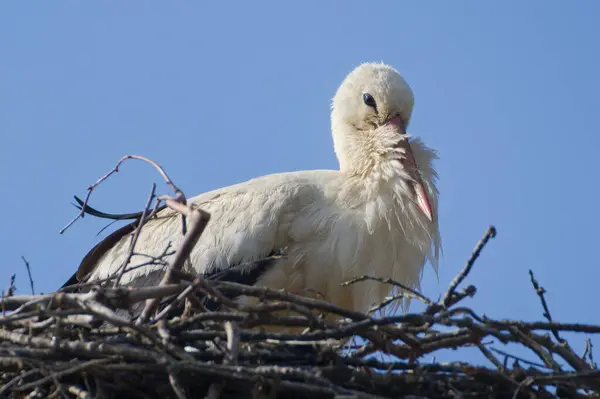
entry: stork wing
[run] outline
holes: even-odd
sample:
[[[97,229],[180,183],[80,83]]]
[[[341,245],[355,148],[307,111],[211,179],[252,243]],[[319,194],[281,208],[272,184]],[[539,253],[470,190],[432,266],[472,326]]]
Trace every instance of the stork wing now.
[[[76,284],[82,281],[96,268],[98,260],[118,242],[129,234],[135,231],[136,226],[139,224],[139,220],[128,224],[120,228],[112,233],[99,243],[91,250],[86,255],[82,261],[76,273],[74,273],[71,277],[61,288]]]
[[[202,209],[211,214],[211,219],[190,256],[193,272],[200,274],[223,272],[236,265],[251,263],[270,256],[279,249],[287,246],[289,241],[288,228],[300,210],[313,201],[319,190],[305,173],[297,172],[266,176],[203,194],[188,200],[189,205]],[[126,272],[121,281],[122,285],[148,285],[159,281],[165,264],[147,264],[164,254],[169,245],[173,251],[177,248],[182,238],[181,216],[167,207],[142,227],[135,249],[127,268],[133,270]],[[130,247],[130,236],[136,229],[139,222],[135,221],[112,233],[89,252],[80,264],[76,279],[82,281],[102,279],[114,274],[122,267],[128,256]],[[249,277],[255,281],[260,276],[247,270],[235,273],[233,268],[226,279]],[[170,256],[163,256],[163,260],[168,261]]]

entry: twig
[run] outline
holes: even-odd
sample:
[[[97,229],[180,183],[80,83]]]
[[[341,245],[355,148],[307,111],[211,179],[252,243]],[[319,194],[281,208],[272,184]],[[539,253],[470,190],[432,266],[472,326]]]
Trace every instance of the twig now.
[[[67,388],[68,392],[73,394],[78,399],[92,399],[92,397],[88,392],[77,386],[73,385],[72,385]]]
[[[35,295],[34,284],[31,271],[29,262],[28,262],[24,256],[21,256],[22,259],[25,264],[26,269],[28,273],[28,276],[30,284],[31,291],[32,295]]]
[[[508,353],[499,349],[491,347],[488,349],[495,352],[508,358],[512,358],[513,359],[532,366],[543,368],[550,368],[543,364],[534,362]]]
[[[586,357],[588,358],[590,367],[594,368],[598,367],[597,366],[594,360],[593,353],[593,345],[591,339],[586,339],[586,344],[585,351],[582,357],[583,358],[585,359]]]
[[[501,371],[504,371],[505,368],[502,363],[500,363],[498,359],[482,344],[477,342],[477,346],[485,357],[497,368]]]
[[[174,184],[162,167],[155,162],[145,157],[137,155],[126,155],[119,160],[114,168],[96,181],[95,183],[88,187],[88,191],[85,199],[77,216],[73,219],[64,227],[60,230],[60,234],[62,234],[76,221],[80,218],[84,217],[87,204],[92,193],[95,188],[113,174],[118,172],[122,163],[129,159],[135,159],[143,161],[153,166],[161,175],[165,181],[172,189],[175,193],[176,200],[185,204],[185,197],[180,189]]]
[[[234,322],[230,321],[226,321],[224,324],[227,337],[227,346],[228,352],[227,364],[235,364],[237,361],[239,349],[239,342],[240,338],[239,335],[238,326]]]
[[[380,303],[371,307],[368,311],[369,314],[371,314],[381,310],[393,303],[397,302],[397,301],[406,297],[414,297],[409,294],[407,296],[407,293],[401,293],[403,294],[395,295],[386,298]]]
[[[169,382],[172,388],[178,399],[187,399],[186,391],[183,385],[178,376],[179,368],[175,366],[169,366],[168,372]]]
[[[549,310],[549,308],[545,299],[545,289],[539,285],[538,281],[535,278],[532,270],[529,270],[530,279],[534,289],[535,289],[536,293],[540,299],[544,311],[543,316],[552,324],[553,320]],[[552,330],[552,333],[559,342],[563,342],[563,341],[559,334],[557,330]]]
[[[195,245],[207,224],[210,218],[209,214],[199,209],[188,211],[190,216],[190,229],[182,241],[169,266],[160,283],[161,286],[169,284],[172,281],[173,271],[179,271],[183,266],[190,253]],[[147,302],[140,316],[136,322],[137,325],[144,323],[155,309],[158,304],[158,299],[150,299]]]
[[[147,213],[149,210],[151,203],[155,196],[156,184],[153,182],[151,192],[148,199],[141,216],[139,222],[138,226],[131,240],[129,250],[127,255],[122,265],[119,269],[118,275],[113,284],[113,288],[118,286],[125,271],[133,256],[135,247],[143,226],[149,218],[147,218]],[[157,201],[156,206],[153,213],[152,211],[149,217],[153,216],[160,202]]]
[[[21,385],[15,389],[18,391],[25,391],[43,384],[49,381],[56,379],[61,378],[67,375],[83,371],[88,368],[112,362],[115,359],[109,358],[99,359],[91,360],[70,368],[61,371],[55,372],[39,380],[35,381],[31,383]]]
[[[347,286],[355,284],[363,281],[370,280],[379,282],[385,284],[389,284],[399,288],[406,292],[410,297],[417,299],[428,305],[432,305],[434,303],[432,301],[423,295],[411,288],[405,285],[390,278],[383,278],[374,276],[364,275],[363,276],[355,277],[348,281],[342,283],[341,286]]]
[[[443,298],[439,302],[440,305],[447,308],[449,303],[452,297],[460,283],[466,278],[478,257],[485,246],[490,239],[496,237],[496,230],[494,226],[490,226],[481,240],[477,244],[471,256],[463,268],[459,273],[452,281],[450,285]]]
[[[237,362],[239,347],[239,342],[240,338],[237,326],[236,324],[230,321],[224,323],[227,340],[227,346],[228,354],[225,360],[224,359],[224,364],[236,364]],[[223,382],[215,382],[209,387],[209,391],[207,397],[209,399],[215,399],[219,398],[222,392],[223,388]]]
[[[14,274],[10,276],[9,285],[6,291],[2,296],[4,299],[3,305],[7,302],[6,299],[7,298],[13,297],[16,290],[15,282],[16,278],[16,274]]]

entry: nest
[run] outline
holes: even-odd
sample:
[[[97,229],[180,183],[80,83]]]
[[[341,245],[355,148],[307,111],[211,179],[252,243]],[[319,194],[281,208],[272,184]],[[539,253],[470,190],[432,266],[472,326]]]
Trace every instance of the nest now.
[[[188,222],[185,236],[158,284],[142,287],[115,287],[100,282],[80,285],[74,293],[67,289],[43,295],[15,295],[14,280],[0,302],[0,397],[21,398],[313,398],[539,398],[600,396],[600,371],[593,360],[591,340],[584,354],[577,354],[562,336],[571,333],[600,334],[600,326],[556,322],[552,318],[545,299],[545,292],[530,271],[532,284],[541,301],[546,321],[497,320],[482,316],[462,303],[476,294],[476,287],[463,284],[484,246],[497,233],[493,227],[487,231],[470,258],[437,302],[395,281],[375,276],[359,276],[343,284],[359,284],[368,279],[392,286],[396,294],[367,313],[352,312],[321,300],[277,290],[231,282],[219,275],[203,276],[184,274],[182,266],[209,219],[201,211],[185,205],[185,198],[157,164],[146,160],[158,169],[177,196],[165,199],[166,205],[180,212]],[[487,364],[471,364],[461,361],[446,362],[426,361],[442,350],[476,349],[485,357]],[[388,315],[380,311],[403,297],[423,302],[423,312]],[[93,188],[117,170],[124,160],[143,157],[128,156],[96,183],[81,206],[81,217]],[[149,202],[139,218],[139,226],[154,214]],[[531,355],[519,357],[509,354],[518,346]],[[251,304],[234,300],[241,295],[258,299]]]
[[[43,295],[4,296],[1,305],[6,310],[0,321],[0,397],[127,398],[375,398],[424,397],[428,398],[493,397],[504,398],[597,397],[600,390],[600,373],[588,349],[584,355],[577,355],[560,335],[564,332],[600,333],[600,326],[559,323],[551,319],[541,287],[532,274],[532,283],[542,301],[548,321],[534,322],[494,320],[478,314],[460,303],[477,292],[473,285],[460,289],[484,244],[495,232],[490,229],[458,276],[454,279],[443,298],[435,302],[391,280],[362,276],[345,284],[357,284],[366,279],[375,279],[403,290],[403,294],[425,302],[424,312],[379,317],[339,308],[327,302],[280,291],[176,273],[178,282],[142,288],[109,288],[95,285],[86,293],[57,292]],[[463,362],[425,363],[420,360],[444,349],[457,349],[477,347],[489,361],[491,366],[468,364]],[[193,293],[218,303],[218,310],[171,315]],[[538,364],[490,347],[489,340],[522,346],[540,360]],[[118,309],[130,309],[139,303],[156,308],[152,317],[139,316],[134,322]],[[261,301],[256,305],[243,305],[231,299],[240,295],[255,297]],[[300,327],[300,332],[279,332]],[[322,316],[336,315],[335,322]]]

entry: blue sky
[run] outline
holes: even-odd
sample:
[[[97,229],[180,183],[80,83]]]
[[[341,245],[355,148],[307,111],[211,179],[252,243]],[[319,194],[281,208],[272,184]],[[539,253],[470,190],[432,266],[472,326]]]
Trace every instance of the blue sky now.
[[[1,267],[0,286],[6,288],[10,274],[17,273],[18,293],[29,292],[21,255],[30,260],[37,289],[47,292],[60,286],[74,271],[83,255],[101,238],[95,235],[106,222],[86,217],[61,236],[58,232],[77,212],[71,204],[72,195],[84,196],[86,187],[111,168],[125,153],[148,156],[161,164],[188,196],[269,173],[310,169],[337,168],[329,127],[330,98],[345,75],[362,61],[385,61],[400,70],[415,92],[416,102],[410,130],[440,152],[440,216],[444,247],[438,282],[430,267],[424,274],[424,293],[437,299],[471,253],[473,246],[491,223],[498,227],[498,237],[490,243],[468,280],[480,290],[470,305],[490,317],[541,320],[542,310],[527,277],[530,267],[547,290],[553,316],[564,321],[599,323],[595,310],[600,269],[594,253],[600,216],[596,204],[597,151],[600,144],[597,106],[600,89],[598,48],[600,3],[596,1],[413,2],[392,0],[373,2],[151,2],[3,2],[0,6],[0,157],[2,201],[5,211],[0,232]],[[150,167],[134,161],[96,191],[90,204],[108,212],[130,212],[142,208],[154,180],[163,194],[169,191]]]

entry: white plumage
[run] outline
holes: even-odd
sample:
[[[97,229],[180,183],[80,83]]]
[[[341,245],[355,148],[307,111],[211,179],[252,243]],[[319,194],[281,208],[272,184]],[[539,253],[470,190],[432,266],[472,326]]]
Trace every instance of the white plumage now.
[[[427,259],[437,268],[440,240],[437,211],[438,193],[435,184],[437,176],[432,164],[437,154],[418,139],[411,139],[409,145],[404,129],[410,118],[413,105],[412,91],[397,71],[385,64],[367,63],[359,66],[346,77],[333,99],[331,116],[332,132],[340,170],[320,170],[273,174],[199,195],[187,201],[212,214],[211,219],[190,256],[194,270],[200,274],[205,271],[260,259],[280,248],[286,248],[286,255],[256,283],[260,285],[311,295],[315,291],[336,305],[364,312],[389,294],[390,287],[376,282],[363,282],[343,288],[341,283],[355,276],[366,274],[392,278],[409,286],[418,288],[421,274]],[[136,253],[159,255],[170,240],[175,249],[181,239],[181,220],[175,212],[166,209],[143,227],[136,246]],[[86,280],[104,278],[118,270],[128,253],[130,238],[124,237],[102,256]],[[121,282],[126,283],[154,269],[149,266],[126,273]],[[133,256],[130,266],[147,261],[146,257]]]

